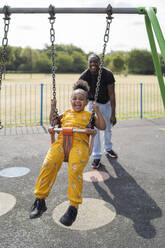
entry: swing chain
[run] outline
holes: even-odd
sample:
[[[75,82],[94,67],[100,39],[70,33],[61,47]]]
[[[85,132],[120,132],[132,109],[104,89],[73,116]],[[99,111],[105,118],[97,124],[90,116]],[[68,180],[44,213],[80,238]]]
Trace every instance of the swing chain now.
[[[55,32],[54,25],[56,17],[55,16],[55,9],[51,4],[49,7],[49,15],[50,13],[49,21],[51,26],[50,29],[50,35],[51,49],[52,65],[52,75],[53,91],[53,97],[55,100],[56,96],[56,90],[55,73],[55,43],[54,45],[55,41]]]
[[[50,29],[50,34],[51,50],[52,66],[52,81],[53,99],[56,99],[56,88],[55,71],[55,32],[54,25],[56,17],[55,16],[55,7],[51,5],[49,7],[49,15],[50,13],[49,21],[51,26]],[[53,113],[51,125],[53,128],[55,125],[55,120],[57,120],[57,123],[60,128],[60,122],[57,108],[55,107],[53,111]]]
[[[104,36],[104,41],[103,50],[100,63],[99,68],[98,76],[97,81],[95,95],[95,102],[97,102],[99,91],[101,80],[102,71],[104,62],[104,58],[107,44],[109,40],[110,25],[112,21],[113,17],[112,16],[112,6],[109,4],[107,8],[106,26],[106,28]],[[94,128],[94,120],[95,112],[93,109],[92,112],[90,120],[87,126],[87,128]]]
[[[4,6],[3,8],[3,12],[5,16],[3,19],[4,19],[4,36],[2,40],[1,59],[0,57],[0,93],[1,95],[2,80],[2,76],[5,71],[5,61],[7,53],[8,38],[8,34],[10,21],[10,10],[9,6]],[[1,120],[0,121],[0,129],[2,129]],[[1,110],[1,106],[0,106],[0,110]],[[0,104],[1,105],[1,102]],[[0,113],[1,115],[1,112]]]
[[[112,14],[112,8],[110,4],[109,4],[107,8],[106,26],[105,34],[104,35],[104,39],[103,50],[100,63],[98,75],[96,87],[95,97],[95,101],[97,101],[99,92],[100,85],[102,72],[103,67],[104,63],[104,58],[107,44],[109,40],[110,25],[112,21],[113,17],[111,16]]]
[[[4,36],[2,40],[2,45],[1,56],[0,73],[0,89],[1,91],[2,80],[2,76],[5,70],[5,60],[7,52],[8,39],[8,35],[10,20],[10,11],[9,6],[4,6],[3,11],[5,15],[4,20]]]

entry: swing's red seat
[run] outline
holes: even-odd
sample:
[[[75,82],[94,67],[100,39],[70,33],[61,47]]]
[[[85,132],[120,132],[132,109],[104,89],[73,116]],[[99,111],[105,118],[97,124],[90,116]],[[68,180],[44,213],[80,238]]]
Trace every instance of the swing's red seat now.
[[[86,134],[90,135],[89,151],[90,155],[92,153],[93,145],[93,139],[96,134],[96,129],[92,129],[88,128],[84,129],[74,129],[70,127],[57,128],[51,127],[48,130],[51,136],[51,145],[54,141],[55,143],[55,133],[57,133],[62,132],[63,136],[63,145],[65,157],[64,162],[68,162],[69,154],[72,147],[73,135],[74,132],[86,133]]]

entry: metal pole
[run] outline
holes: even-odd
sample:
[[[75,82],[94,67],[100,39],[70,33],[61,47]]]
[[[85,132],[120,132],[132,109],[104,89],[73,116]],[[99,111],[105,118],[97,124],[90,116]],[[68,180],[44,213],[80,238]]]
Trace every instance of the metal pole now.
[[[43,123],[43,83],[41,83],[41,101],[40,114],[40,124],[42,127]]]
[[[55,13],[58,14],[96,14],[106,14],[107,12],[107,8],[55,8]],[[49,8],[10,8],[10,13],[13,14],[42,14],[49,13]],[[112,8],[112,14],[139,14],[139,9],[141,9],[141,7],[137,7],[139,8]],[[0,14],[3,13],[3,8],[0,8]],[[144,14],[142,11],[140,14]]]
[[[72,129],[72,133],[73,132],[86,133],[86,130],[84,129]],[[61,128],[54,128],[52,129],[56,132],[62,132],[63,129]]]
[[[162,31],[159,24],[158,20],[155,14],[155,13],[152,8],[146,8],[146,10],[148,17],[149,18],[151,23],[152,23],[153,31],[154,29],[155,35],[156,37],[161,51],[164,61],[165,64],[165,42]]]
[[[143,116],[143,83],[140,83],[140,117],[142,120]]]
[[[159,84],[159,86],[161,94],[164,107],[165,109],[165,87],[162,73],[161,68],[161,67],[158,55],[156,47],[153,33],[150,20],[148,16],[146,14],[145,19],[146,29],[147,31],[149,40],[152,53],[152,56],[155,69]]]

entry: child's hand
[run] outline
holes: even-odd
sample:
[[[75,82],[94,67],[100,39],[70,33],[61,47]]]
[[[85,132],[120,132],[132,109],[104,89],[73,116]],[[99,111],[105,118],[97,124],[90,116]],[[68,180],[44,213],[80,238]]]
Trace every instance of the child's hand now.
[[[51,108],[56,108],[56,103],[57,103],[56,99],[51,99]]]
[[[95,101],[93,104],[93,110],[97,113],[99,111],[99,107]]]
[[[94,137],[97,133],[97,130],[96,129],[86,128],[86,132],[89,136],[90,135]]]

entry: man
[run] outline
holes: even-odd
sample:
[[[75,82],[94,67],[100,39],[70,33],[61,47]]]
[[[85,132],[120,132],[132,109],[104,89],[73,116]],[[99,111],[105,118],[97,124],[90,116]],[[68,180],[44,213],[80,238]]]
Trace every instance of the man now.
[[[111,133],[111,127],[116,124],[115,107],[116,109],[115,90],[115,80],[112,72],[106,68],[103,67],[102,72],[98,95],[97,102],[101,111],[106,122],[106,130],[102,132],[104,132],[104,148],[107,154],[110,158],[117,158],[117,154],[112,150]],[[89,95],[89,103],[88,107],[90,111],[92,110],[92,106],[95,99],[95,93],[100,63],[100,58],[95,54],[91,54],[88,58],[88,62],[89,68],[82,73],[80,77],[80,79],[82,79],[88,82],[90,88]],[[100,131],[98,130],[97,129],[97,133],[94,139],[93,154],[92,152],[93,157],[92,168],[96,169],[100,167],[100,162],[102,154],[101,152]]]

